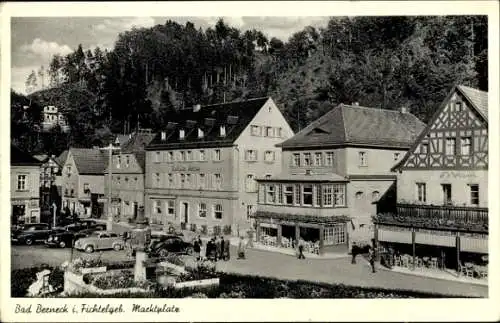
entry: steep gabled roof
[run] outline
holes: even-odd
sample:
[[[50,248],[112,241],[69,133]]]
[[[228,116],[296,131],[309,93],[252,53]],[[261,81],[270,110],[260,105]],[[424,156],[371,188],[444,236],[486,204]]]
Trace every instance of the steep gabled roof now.
[[[58,167],[63,167],[63,166],[66,161],[68,155],[68,151],[70,150],[64,150],[60,155],[55,158],[55,162],[60,166]]]
[[[261,108],[270,98],[265,97],[227,103],[203,106],[197,111],[190,109],[183,109],[169,116],[169,124],[159,132],[146,148],[147,150],[189,148],[223,146],[231,146],[240,135]],[[224,137],[220,137],[220,126],[225,126],[226,134]],[[184,140],[179,138],[179,132],[182,128],[185,132]],[[203,138],[198,138],[198,129],[203,130]],[[165,140],[162,140],[162,131],[165,135]]]
[[[426,125],[413,115],[409,113],[403,113],[398,111],[372,108],[340,104],[315,121],[291,138],[278,145],[285,149],[331,146],[360,145],[394,148],[409,148],[418,135]]]
[[[42,165],[42,162],[29,154],[23,151],[16,146],[11,144],[11,151],[10,162],[11,166],[38,166]]]
[[[486,92],[476,89],[462,85],[459,85],[455,87],[459,91],[464,95],[469,102],[484,119],[488,122],[488,92]]]
[[[484,121],[488,123],[488,92],[481,91],[476,89],[461,85],[455,85],[450,91],[439,107],[434,113],[429,123],[421,132],[418,137],[402,159],[395,165],[391,169],[392,172],[400,168],[408,159],[415,149],[420,143],[423,137],[429,133],[435,121],[441,113],[452,96],[456,91],[462,94],[470,104],[472,108],[476,110],[479,115],[483,117]]]
[[[121,152],[124,153],[134,153],[138,151],[144,151],[145,147],[154,139],[155,135],[154,133],[146,133],[136,132],[131,135],[123,145],[121,145]]]
[[[98,149],[78,148],[70,148],[70,152],[80,175],[103,175],[108,163],[107,157],[107,153]]]

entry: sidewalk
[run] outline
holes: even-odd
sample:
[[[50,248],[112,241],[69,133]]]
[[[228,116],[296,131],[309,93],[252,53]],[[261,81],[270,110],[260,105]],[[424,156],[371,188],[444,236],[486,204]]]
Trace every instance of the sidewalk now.
[[[425,277],[451,281],[462,283],[478,285],[484,286],[488,286],[488,280],[461,276],[457,276],[456,271],[451,271],[435,269],[423,268],[415,268],[414,270],[407,268],[396,266],[394,266],[390,269],[386,267],[381,265],[380,263],[376,263],[376,269],[381,270],[415,276]],[[361,257],[366,265],[370,267],[369,261],[365,257]]]
[[[259,250],[279,253],[296,257],[296,250],[289,248],[281,248],[263,245],[259,243],[254,242],[253,248],[249,248]],[[308,259],[333,259],[348,258],[351,256],[346,253],[326,253],[322,255],[311,253],[304,252],[304,256]]]

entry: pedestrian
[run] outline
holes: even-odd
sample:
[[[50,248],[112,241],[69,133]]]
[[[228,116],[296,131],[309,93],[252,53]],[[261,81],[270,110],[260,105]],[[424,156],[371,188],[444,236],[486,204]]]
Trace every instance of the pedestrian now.
[[[240,239],[238,246],[238,259],[245,259],[245,245],[243,236],[241,236]]]
[[[298,259],[305,259],[305,257],[303,253],[304,247],[304,241],[301,239],[300,238],[298,245],[299,254],[298,255]]]
[[[211,251],[212,247],[212,240],[209,240],[206,245],[205,257],[208,259],[210,259],[212,250]]]
[[[198,262],[200,259],[200,257],[201,247],[198,240],[196,239],[195,238],[193,245],[193,250],[195,258]]]
[[[210,252],[209,254],[210,260],[215,261],[217,261],[217,253],[215,239],[216,238],[212,238],[209,243],[210,243]]]
[[[219,247],[220,251],[219,255],[219,259],[224,260],[224,242],[225,244],[224,238],[225,237],[221,236],[219,242]]]
[[[375,263],[375,252],[373,247],[371,247],[369,248],[368,259],[369,261],[372,269],[372,273],[374,273],[376,272]]]
[[[358,253],[359,249],[356,243],[357,242],[353,242],[353,245],[351,251],[352,257],[351,264],[356,264],[356,257]]]
[[[131,236],[131,234],[129,231],[125,231],[124,233],[123,231],[123,238],[125,247],[127,254],[128,257],[132,257],[133,256],[132,253]]]
[[[222,250],[220,242],[221,242],[218,236],[216,237],[215,238],[215,252],[216,250],[215,261],[216,261],[220,259],[222,255]]]
[[[224,260],[227,261],[230,259],[230,240],[225,238],[223,248],[223,252]]]

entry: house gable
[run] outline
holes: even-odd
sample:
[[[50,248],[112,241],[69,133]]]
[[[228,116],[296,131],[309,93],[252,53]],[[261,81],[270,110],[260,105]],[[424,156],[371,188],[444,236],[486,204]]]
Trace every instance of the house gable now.
[[[463,91],[457,86],[451,91],[426,128],[420,135],[405,157],[394,169],[404,170],[413,169],[458,169],[479,170],[488,168],[488,126],[485,118]]]

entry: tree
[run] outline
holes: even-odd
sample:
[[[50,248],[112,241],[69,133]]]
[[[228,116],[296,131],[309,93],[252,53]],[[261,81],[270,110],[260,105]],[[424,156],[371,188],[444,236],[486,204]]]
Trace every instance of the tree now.
[[[36,90],[38,86],[37,79],[37,75],[33,69],[27,78],[27,79],[25,83],[25,89],[28,94],[32,93]]]

